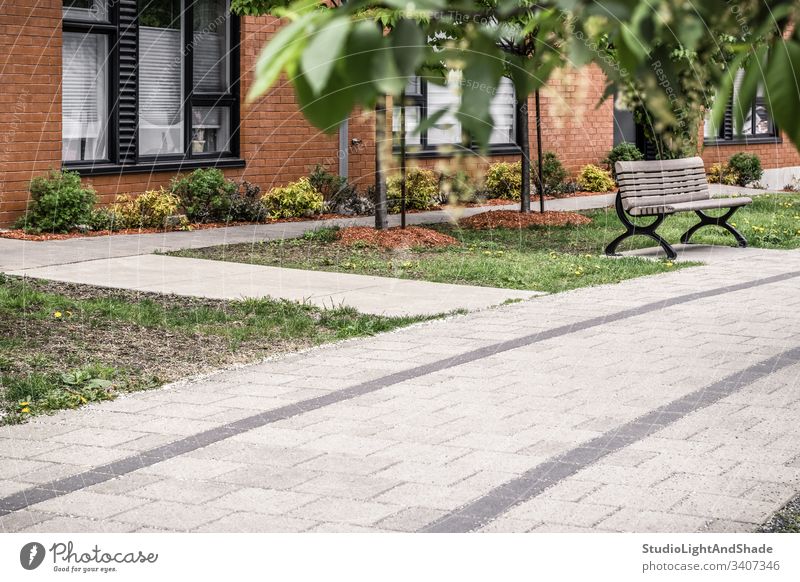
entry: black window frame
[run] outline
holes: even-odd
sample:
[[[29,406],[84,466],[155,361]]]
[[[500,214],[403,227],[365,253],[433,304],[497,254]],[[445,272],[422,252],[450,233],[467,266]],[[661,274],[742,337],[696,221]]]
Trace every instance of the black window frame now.
[[[117,52],[118,40],[118,3],[106,1],[106,20],[71,19],[64,16],[64,4],[62,0],[62,33],[71,33],[101,35],[106,37],[107,47],[106,86],[107,90],[106,101],[106,150],[107,157],[102,159],[62,161],[62,165],[69,168],[90,165],[102,165],[111,163],[118,155],[117,115],[117,101],[116,97],[119,77]],[[63,147],[63,128],[62,130],[62,149]]]
[[[755,134],[756,116],[756,108],[760,106],[766,107],[766,97],[757,95],[750,107],[751,134],[736,133],[733,113],[734,109],[733,96],[730,96],[723,118],[716,136],[704,136],[703,141],[704,145],[745,145],[782,143],[781,133],[773,118],[769,116],[770,133]]]
[[[455,156],[453,149],[461,149],[463,153],[474,155],[486,154],[491,155],[521,155],[521,149],[519,145],[517,111],[515,105],[515,114],[513,131],[516,141],[503,144],[490,144],[487,152],[482,152],[479,146],[474,140],[467,144],[462,143],[442,144],[429,144],[427,130],[420,133],[420,144],[406,144],[406,155],[410,158],[443,158]],[[419,122],[423,123],[428,113],[428,80],[419,76],[419,93],[405,93],[405,107],[419,107],[420,114]],[[393,133],[393,153],[398,154],[400,150],[399,142],[394,131]]]
[[[62,167],[87,176],[165,171],[179,171],[205,167],[244,167],[240,146],[240,18],[229,11],[226,19],[228,48],[228,91],[223,93],[206,93],[193,91],[193,11],[195,0],[185,0],[182,16],[182,29],[183,123],[184,152],[176,154],[140,155],[138,149],[139,118],[138,114],[139,88],[138,70],[139,48],[138,0],[105,0],[108,12],[106,22],[87,21],[63,18],[62,27],[63,32],[89,32],[107,34],[109,44],[108,81],[107,160],[61,160]],[[229,152],[192,153],[192,107],[229,107]],[[120,113],[123,92],[127,92],[129,114],[122,117]],[[119,140],[122,134],[129,136],[124,144]],[[122,61],[130,64],[124,68],[119,65]],[[129,18],[123,18],[122,13],[128,14]]]

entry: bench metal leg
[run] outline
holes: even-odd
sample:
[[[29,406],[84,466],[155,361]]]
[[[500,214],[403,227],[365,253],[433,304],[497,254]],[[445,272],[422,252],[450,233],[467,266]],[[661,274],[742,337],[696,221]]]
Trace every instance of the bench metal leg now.
[[[616,197],[615,206],[617,214],[626,229],[626,232],[614,239],[605,249],[605,254],[609,256],[615,256],[617,247],[621,242],[634,235],[641,235],[648,236],[659,244],[665,252],[669,259],[673,260],[677,258],[677,254],[669,243],[656,233],[656,229],[661,225],[665,218],[664,214],[655,215],[655,220],[649,225],[641,226],[634,224],[628,217],[623,207],[619,192]]]
[[[694,225],[683,234],[680,239],[681,243],[686,244],[697,231],[703,227],[712,225],[722,227],[733,235],[736,240],[739,247],[747,247],[747,239],[733,227],[728,221],[738,209],[740,207],[735,207],[728,210],[724,215],[717,217],[710,216],[701,211],[695,211],[701,221]]]

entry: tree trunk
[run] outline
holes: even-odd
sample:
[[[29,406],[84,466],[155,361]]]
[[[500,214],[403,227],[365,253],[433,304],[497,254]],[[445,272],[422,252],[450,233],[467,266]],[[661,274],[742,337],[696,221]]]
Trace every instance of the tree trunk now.
[[[384,166],[384,156],[386,124],[387,119],[386,108],[386,100],[385,96],[381,96],[376,103],[375,112],[375,228],[379,230],[387,229],[388,225],[387,204],[387,189]]]
[[[527,98],[516,100],[517,134],[517,142],[521,150],[521,199],[520,212],[525,213],[530,212],[531,185],[530,142],[529,137],[528,107]]]

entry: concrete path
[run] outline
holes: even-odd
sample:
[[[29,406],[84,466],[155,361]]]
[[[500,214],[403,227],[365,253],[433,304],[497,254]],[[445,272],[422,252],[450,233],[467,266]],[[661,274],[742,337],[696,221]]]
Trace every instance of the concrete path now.
[[[0,428],[0,531],[736,531],[752,530],[800,489],[800,251],[756,251],[748,257],[602,287],[583,289],[411,327],[381,336],[324,347],[15,426]]]
[[[394,316],[436,315],[462,309],[471,311],[498,305],[510,300],[528,299],[544,293],[485,287],[448,284],[353,274],[292,269],[159,255],[143,255],[104,259],[15,271],[10,274],[51,280],[153,292],[220,299],[233,299],[269,297],[308,302],[323,307],[351,306],[364,313]]]

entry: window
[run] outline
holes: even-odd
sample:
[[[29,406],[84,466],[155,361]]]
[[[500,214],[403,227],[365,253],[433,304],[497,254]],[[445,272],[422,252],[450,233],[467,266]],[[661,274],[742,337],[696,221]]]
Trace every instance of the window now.
[[[767,110],[765,93],[762,86],[758,87],[756,96],[753,102],[745,111],[744,120],[740,134],[735,134],[735,124],[733,107],[736,102],[744,75],[744,70],[739,70],[734,78],[733,94],[727,108],[722,121],[719,127],[714,127],[709,113],[706,117],[704,128],[704,142],[738,142],[777,141],[779,133]]]
[[[96,26],[101,23],[108,24],[108,14],[103,0],[66,0],[63,6],[65,25],[62,43],[62,63],[63,71],[62,94],[62,160],[69,161],[104,160],[108,157],[109,85],[108,64],[112,30]]]
[[[406,89],[406,141],[412,152],[426,152],[435,155],[438,146],[449,145],[459,145],[463,143],[462,127],[454,114],[460,102],[461,73],[457,71],[450,71],[445,86],[429,83],[417,77],[410,81]],[[491,148],[497,150],[516,148],[516,105],[513,85],[509,79],[503,78],[497,89],[491,104],[490,109],[494,124],[490,139]],[[418,134],[415,130],[423,119],[443,110],[447,111],[429,129]],[[393,130],[397,144],[400,128],[400,107],[395,107],[393,113]]]
[[[64,27],[63,56],[63,158],[65,165],[90,173],[190,168],[205,165],[242,166],[238,156],[238,41],[238,19],[230,13],[228,0],[63,0]]]

